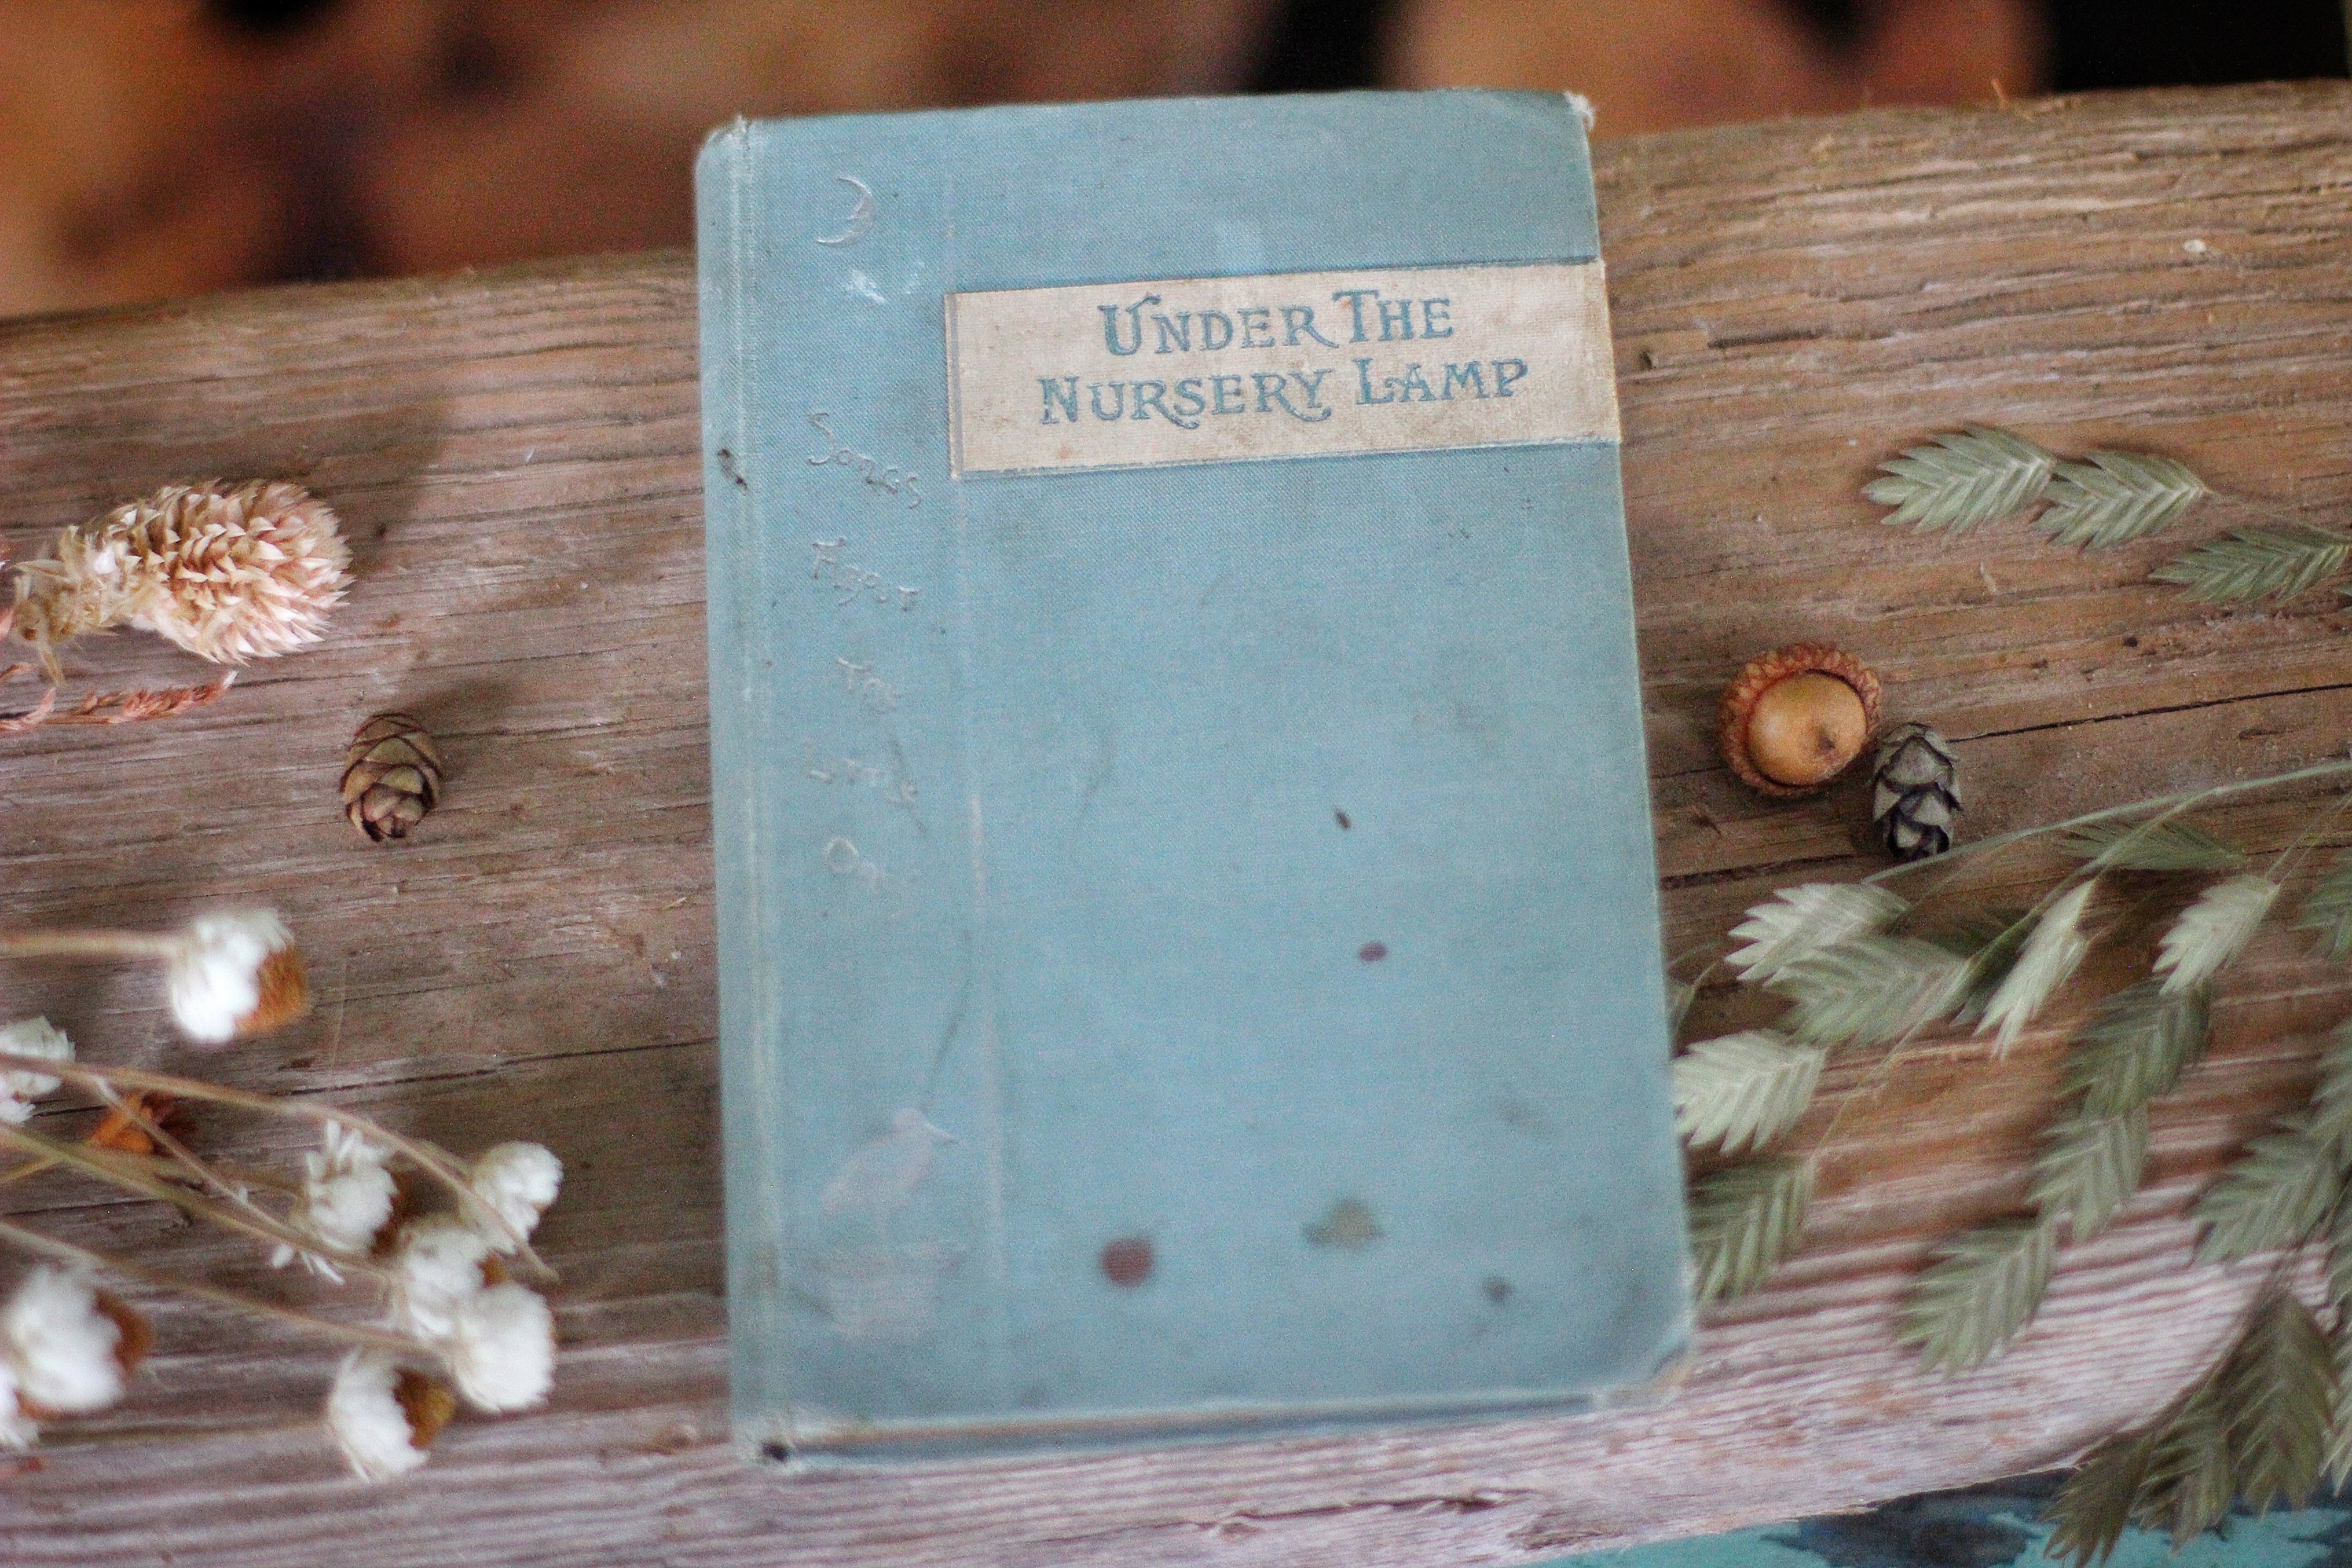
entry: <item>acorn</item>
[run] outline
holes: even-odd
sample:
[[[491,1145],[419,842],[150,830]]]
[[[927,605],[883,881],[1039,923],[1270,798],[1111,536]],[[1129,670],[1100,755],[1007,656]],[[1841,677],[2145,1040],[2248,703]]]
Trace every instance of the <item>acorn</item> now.
[[[1882,689],[1877,676],[1852,656],[1828,645],[1798,642],[1751,659],[1724,693],[1720,706],[1719,742],[1726,760],[1741,780],[1763,794],[1782,798],[1807,795],[1825,786],[1862,753],[1877,724]]]

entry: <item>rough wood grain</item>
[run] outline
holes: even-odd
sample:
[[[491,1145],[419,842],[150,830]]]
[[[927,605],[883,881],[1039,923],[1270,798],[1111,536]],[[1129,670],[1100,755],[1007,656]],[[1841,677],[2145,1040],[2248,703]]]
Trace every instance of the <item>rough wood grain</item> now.
[[[173,1310],[137,1398],[58,1435],[0,1488],[0,1556],[20,1563],[402,1564],[1362,1564],[1496,1562],[1780,1518],[2052,1464],[2154,1406],[2214,1348],[2261,1268],[2194,1269],[2183,1208],[2226,1152],[2308,1083],[2314,1043],[2352,1001],[2342,977],[2266,939],[2220,1007],[2217,1053],[2158,1115],[2154,1181],[2116,1229],[2064,1254],[2051,1306],[2010,1353],[1974,1375],[1921,1377],[1890,1342],[1890,1310],[1932,1235],[2014,1205],[2073,1004],[1998,1066],[1965,1042],[1923,1049],[1903,1073],[1834,1072],[1813,1125],[1840,1122],[1807,1247],[1763,1294],[1709,1319],[1680,1396],[1661,1411],[948,1470],[779,1478],[741,1468],[725,1445],[692,279],[687,259],[665,255],[404,284],[289,290],[0,328],[0,483],[13,546],[161,482],[198,475],[287,474],[332,498],[357,537],[361,581],[326,647],[255,670],[215,709],[165,724],[0,740],[0,846],[12,921],[169,921],[205,899],[267,899],[285,910],[310,950],[322,1004],[306,1023],[210,1062],[236,1082],[341,1099],[461,1147],[527,1133],[558,1146],[572,1174],[541,1235],[564,1279],[558,1394],[543,1413],[453,1427],[418,1479],[373,1491],[342,1478],[311,1422],[332,1352],[201,1311]],[[2228,492],[2337,521],[2352,499],[2352,89],[2338,85],[2087,100],[1971,113],[1887,113],[1618,142],[1597,171],[1614,299],[1661,859],[1674,947],[1703,947],[1774,885],[1860,871],[1853,791],[1789,805],[1746,795],[1710,754],[1715,692],[1748,653],[1802,636],[1837,639],[1877,665],[1895,715],[1930,718],[1960,743],[1976,836],[2158,789],[2255,774],[2342,751],[2352,658],[2333,595],[2224,614],[2143,582],[2166,552],[2252,514],[2216,499],[2168,540],[2094,557],[2057,551],[2014,526],[1953,542],[1882,528],[1857,492],[1877,461],[1932,431],[1991,417],[2070,452],[2109,441],[2181,456]],[[335,815],[331,791],[351,728],[389,705],[423,714],[450,754],[447,801],[408,845],[371,848]],[[42,966],[0,975],[7,1009],[46,1011],[110,1058],[179,1063],[148,979]],[[29,1183],[8,1200],[66,1235],[173,1256],[259,1288],[296,1288],[140,1207]],[[148,638],[76,647],[94,685],[189,675]],[[2252,845],[2284,843],[2296,803],[2250,802],[2228,824]],[[290,1148],[284,1132],[247,1129],[250,1152]]]

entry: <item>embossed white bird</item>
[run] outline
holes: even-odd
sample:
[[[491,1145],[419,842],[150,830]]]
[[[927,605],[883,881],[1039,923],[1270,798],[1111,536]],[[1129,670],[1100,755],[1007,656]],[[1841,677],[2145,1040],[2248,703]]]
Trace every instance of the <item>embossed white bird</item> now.
[[[935,1125],[916,1107],[902,1107],[893,1114],[890,1131],[856,1150],[832,1175],[819,1196],[820,1210],[827,1215],[861,1212],[870,1215],[879,1231],[892,1213],[903,1205],[930,1170],[937,1144],[955,1142],[954,1136]]]

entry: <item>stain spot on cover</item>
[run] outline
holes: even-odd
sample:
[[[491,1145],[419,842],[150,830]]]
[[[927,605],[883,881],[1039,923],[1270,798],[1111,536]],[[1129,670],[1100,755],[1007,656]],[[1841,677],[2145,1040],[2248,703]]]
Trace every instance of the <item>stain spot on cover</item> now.
[[[1512,1292],[1513,1288],[1510,1281],[1501,1276],[1488,1276],[1482,1282],[1481,1289],[1486,1299],[1494,1305],[1500,1306],[1507,1300]]]
[[[1104,1276],[1113,1284],[1124,1288],[1138,1287],[1150,1278],[1154,1267],[1154,1250],[1150,1240],[1139,1237],[1121,1237],[1104,1245],[1099,1257],[1099,1268]]]
[[[1539,1109],[1513,1094],[1506,1093],[1495,1101],[1495,1110],[1498,1120],[1506,1126],[1521,1132],[1538,1137],[1554,1137],[1559,1130]]]
[[[1358,1250],[1369,1246],[1385,1235],[1370,1207],[1359,1198],[1349,1196],[1336,1200],[1321,1218],[1304,1226],[1304,1236],[1313,1246]]]
[[[1335,808],[1334,816],[1338,826],[1344,831],[1349,829],[1352,825],[1350,817],[1343,809]]]
[[[1375,963],[1385,959],[1389,954],[1389,949],[1383,942],[1374,941],[1365,943],[1359,951],[1357,956],[1365,963]]]

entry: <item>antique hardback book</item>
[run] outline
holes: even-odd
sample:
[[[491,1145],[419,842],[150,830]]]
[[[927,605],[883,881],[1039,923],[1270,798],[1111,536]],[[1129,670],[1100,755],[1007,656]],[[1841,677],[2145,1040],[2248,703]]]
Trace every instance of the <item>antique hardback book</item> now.
[[[1455,92],[1125,103],[737,123],[707,144],[698,176],[732,1401],[746,1444],[772,1459],[870,1459],[1197,1438],[1577,1407],[1654,1383],[1686,1342],[1690,1311],[1606,304],[1583,126],[1567,100]]]

